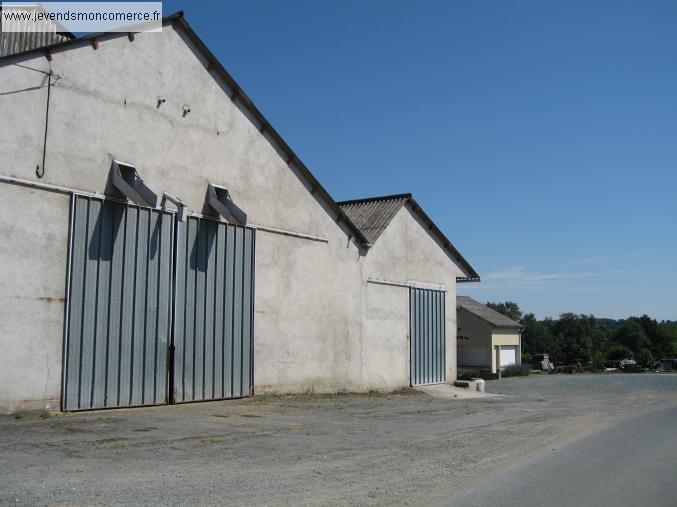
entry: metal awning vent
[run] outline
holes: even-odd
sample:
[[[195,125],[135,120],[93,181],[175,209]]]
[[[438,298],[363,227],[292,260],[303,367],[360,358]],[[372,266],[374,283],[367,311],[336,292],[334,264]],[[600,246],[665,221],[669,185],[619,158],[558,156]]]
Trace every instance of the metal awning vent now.
[[[234,223],[242,225],[246,225],[247,221],[247,214],[234,203],[228,191],[225,187],[209,183],[208,187],[207,196],[207,203],[223,218],[230,223]]]
[[[154,208],[157,207],[158,199],[157,195],[147,186],[144,183],[135,167],[130,164],[113,160],[111,167],[111,181],[114,187],[128,198],[132,202],[139,205],[146,205]]]

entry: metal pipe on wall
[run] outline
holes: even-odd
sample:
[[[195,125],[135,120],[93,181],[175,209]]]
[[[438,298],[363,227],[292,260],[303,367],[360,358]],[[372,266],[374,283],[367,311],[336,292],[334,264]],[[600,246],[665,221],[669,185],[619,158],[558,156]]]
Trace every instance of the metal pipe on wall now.
[[[113,201],[123,203],[128,203],[123,199],[119,199],[111,197],[95,192],[90,192],[51,184],[28,180],[8,176],[0,175],[0,182],[18,185],[48,191],[67,194],[81,195],[89,197],[102,198]],[[313,235],[256,224],[248,224],[249,227],[266,232],[319,242],[328,243],[330,239]],[[204,217],[201,213],[190,213],[191,216]],[[156,209],[161,209],[161,207],[157,207]]]

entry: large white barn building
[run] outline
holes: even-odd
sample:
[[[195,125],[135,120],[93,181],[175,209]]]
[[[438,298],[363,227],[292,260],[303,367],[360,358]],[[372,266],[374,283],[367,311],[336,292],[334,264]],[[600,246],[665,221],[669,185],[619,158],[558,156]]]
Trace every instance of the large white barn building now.
[[[190,28],[180,13],[164,20],[162,33],[100,34],[0,57],[0,320],[0,410],[33,409],[73,410],[144,405],[248,396],[253,392],[286,392],[387,389],[456,379],[456,283],[480,278],[409,194],[341,203],[335,202]]]

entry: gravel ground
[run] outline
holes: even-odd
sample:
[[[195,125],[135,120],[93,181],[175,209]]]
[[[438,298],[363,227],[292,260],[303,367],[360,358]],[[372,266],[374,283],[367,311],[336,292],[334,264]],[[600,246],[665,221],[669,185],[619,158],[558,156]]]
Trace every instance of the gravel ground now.
[[[537,454],[581,437],[632,413],[677,401],[677,375],[640,374],[612,375],[555,375],[505,379],[487,383],[487,390],[508,396],[469,400],[441,400],[413,391],[387,395],[284,396],[126,410],[115,410],[59,415],[44,419],[31,413],[18,420],[11,416],[0,417],[0,504],[21,505],[76,505],[281,504],[435,504]]]

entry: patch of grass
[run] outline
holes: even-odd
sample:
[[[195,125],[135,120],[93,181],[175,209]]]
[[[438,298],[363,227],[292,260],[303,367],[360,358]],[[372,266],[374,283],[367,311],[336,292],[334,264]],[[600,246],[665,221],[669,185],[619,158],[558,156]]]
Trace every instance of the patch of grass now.
[[[19,420],[23,419],[23,414],[16,412],[14,415],[14,419]]]
[[[464,380],[468,381],[474,378],[480,378],[480,371],[476,369],[458,368],[458,380]]]
[[[351,393],[344,388],[332,393],[314,394],[308,396],[312,398],[323,399],[334,399],[338,397],[346,397]]]
[[[481,372],[479,377],[485,380],[497,380],[499,377],[498,373],[485,372]]]
[[[46,419],[50,418],[50,413],[46,411],[42,411],[44,412],[40,413],[40,418],[42,419]]]
[[[505,378],[510,377],[524,376],[528,376],[530,372],[530,365],[519,365],[513,365],[505,367],[501,372],[501,376]]]
[[[368,393],[367,394],[368,397],[384,397],[386,394],[375,389],[370,389]]]

